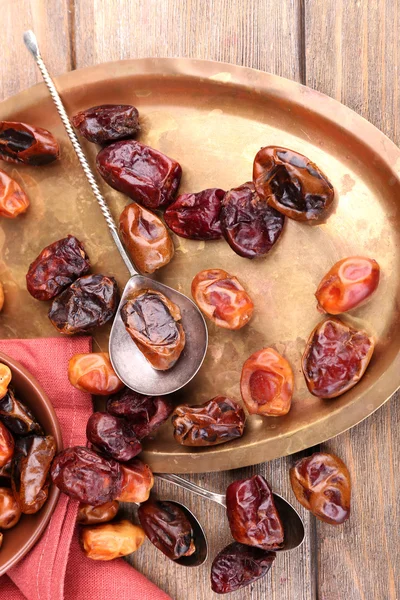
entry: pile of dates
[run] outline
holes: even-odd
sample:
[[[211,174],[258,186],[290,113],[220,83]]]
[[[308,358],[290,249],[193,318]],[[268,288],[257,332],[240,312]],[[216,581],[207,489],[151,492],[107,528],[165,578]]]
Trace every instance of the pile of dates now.
[[[3,540],[3,532],[15,526],[23,514],[29,515],[38,512],[47,500],[50,480],[49,473],[51,464],[56,452],[56,444],[52,435],[45,435],[41,426],[27,406],[17,398],[11,385],[12,375],[11,371],[7,365],[0,363],[0,548]]]

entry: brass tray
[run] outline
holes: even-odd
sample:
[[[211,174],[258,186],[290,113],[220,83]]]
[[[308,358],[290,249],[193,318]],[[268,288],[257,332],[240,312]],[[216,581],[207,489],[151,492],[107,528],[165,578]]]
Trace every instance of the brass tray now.
[[[209,187],[233,188],[251,179],[253,157],[261,146],[275,144],[297,150],[316,162],[334,184],[338,200],[336,210],[325,224],[314,226],[288,221],[280,242],[265,259],[252,261],[238,257],[224,241],[203,243],[174,237],[176,252],[173,261],[156,276],[165,283],[189,295],[192,277],[203,268],[222,268],[238,277],[255,300],[255,318],[240,332],[229,332],[209,324],[210,342],[205,364],[191,384],[180,393],[179,402],[200,403],[220,393],[240,399],[239,382],[242,363],[253,352],[265,346],[273,346],[287,357],[295,370],[296,386],[291,412],[284,418],[249,417],[244,437],[231,443],[206,449],[191,450],[175,444],[170,424],[165,425],[154,440],[146,445],[144,457],[157,472],[198,472],[224,470],[254,464],[304,449],[345,431],[380,407],[400,385],[399,333],[400,225],[400,150],[376,128],[340,103],[291,81],[250,69],[212,62],[182,59],[145,59],[109,63],[65,74],[56,81],[69,113],[100,103],[132,103],[139,108],[143,130],[140,140],[179,160],[184,170],[181,191],[197,191]],[[6,305],[0,316],[0,337],[55,336],[55,331],[46,316],[49,305],[31,299],[25,288],[25,275],[29,264],[45,245],[71,232],[85,243],[95,271],[115,275],[122,288],[128,276],[44,85],[38,85],[0,104],[0,119],[21,120],[50,129],[61,141],[62,161],[43,168],[1,165],[24,186],[32,201],[28,213],[14,221],[1,219],[0,240],[0,279],[5,284]],[[361,253],[378,259],[382,270],[381,284],[372,300],[345,318],[376,335],[378,342],[374,356],[363,380],[349,392],[335,400],[322,400],[309,395],[301,373],[300,359],[306,339],[320,318],[313,293],[321,277],[338,258]],[[117,219],[128,199],[99,180],[114,215]],[[94,333],[95,345],[106,351],[109,327]],[[82,143],[93,164],[97,147]]]

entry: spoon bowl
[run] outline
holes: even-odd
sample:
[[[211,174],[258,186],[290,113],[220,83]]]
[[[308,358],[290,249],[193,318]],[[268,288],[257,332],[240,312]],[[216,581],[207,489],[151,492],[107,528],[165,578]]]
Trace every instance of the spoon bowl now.
[[[192,526],[194,543],[195,543],[195,552],[189,556],[184,556],[173,561],[174,562],[182,566],[189,567],[197,567],[203,564],[207,560],[208,554],[208,545],[207,538],[203,529],[195,515],[185,506],[180,503],[173,501],[168,501],[182,510],[188,519]]]

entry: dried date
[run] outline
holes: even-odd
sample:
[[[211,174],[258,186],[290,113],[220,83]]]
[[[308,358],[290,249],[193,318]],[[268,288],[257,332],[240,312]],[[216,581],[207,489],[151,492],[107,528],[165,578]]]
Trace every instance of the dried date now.
[[[85,392],[96,395],[106,395],[113,394],[121,390],[124,386],[117,376],[112,366],[108,353],[84,353],[75,355],[69,360],[68,367],[68,377],[71,384],[78,389]]]
[[[131,203],[123,211],[120,217],[119,226],[122,239],[137,268],[142,272],[147,273],[152,273],[170,262],[174,254],[174,246],[171,238],[166,228],[161,219],[151,212],[135,203]]]
[[[179,236],[194,240],[213,240],[220,239],[222,235],[220,220],[221,204],[225,194],[224,190],[215,188],[211,188],[197,193],[182,194],[167,208],[164,214],[165,222],[172,231]]]
[[[154,477],[150,467],[136,458],[128,463],[121,465],[122,479],[122,490],[116,500],[123,502],[129,502],[140,503],[144,502],[149,498],[150,492],[154,484]]]
[[[2,399],[7,393],[9,384],[10,384],[12,378],[12,374],[10,368],[6,365],[4,363],[0,363],[0,399]]]
[[[14,391],[9,387],[7,393],[0,401],[0,421],[4,423],[7,428],[14,434],[21,436],[32,434],[44,435],[41,427],[30,410],[21,402],[15,398]]]
[[[134,552],[141,546],[145,539],[145,534],[142,528],[133,524],[127,520],[122,521],[83,527],[80,533],[80,541],[83,552],[89,559],[107,561],[126,556]]]
[[[130,105],[106,104],[104,105],[95,106],[79,112],[71,118],[72,123],[87,140],[94,143],[101,144],[105,144],[119,140],[135,137],[140,131],[140,127],[138,118],[139,114],[136,108]]]
[[[229,593],[253,583],[268,573],[276,557],[276,553],[245,545],[237,542],[233,542],[220,551],[213,561],[211,569],[211,587],[214,592],[220,594]]]
[[[302,154],[280,147],[269,146],[261,149],[257,154],[254,160],[253,173],[253,179],[258,194],[267,201],[274,208],[290,218],[300,221],[308,221],[318,219],[325,215],[333,201],[334,195],[333,187],[319,167]]]
[[[125,462],[130,460],[140,453],[142,449],[141,444],[127,422],[123,419],[114,416],[106,412],[94,412],[90,417],[88,421],[86,430],[87,438],[92,444],[116,460]]]
[[[190,522],[181,508],[172,502],[149,499],[138,508],[138,515],[141,525],[150,541],[169,558],[173,560],[192,555],[195,551],[193,530]]]
[[[44,129],[19,122],[0,121],[0,159],[8,162],[19,163],[38,166],[47,164],[59,159],[59,147],[58,143],[52,134],[48,131]]]
[[[334,318],[330,318],[318,324],[311,334],[306,346],[302,360],[302,367],[308,388],[313,395],[325,398],[334,398],[344,393],[353,387],[362,377],[371,359],[374,348],[374,340],[364,331],[355,329]]]
[[[269,252],[279,239],[283,229],[285,218],[282,214],[271,207],[265,199],[259,196],[252,182],[248,182],[227,192],[222,204],[221,215],[221,226],[225,238],[233,250],[240,256],[251,259],[264,256]]]
[[[250,297],[236,277],[229,274],[225,271],[221,269],[210,269],[202,271],[196,275],[192,282],[191,290],[194,300],[203,313],[214,322],[217,326],[228,329],[235,330],[242,328],[247,324],[253,313],[254,305]]]
[[[185,446],[209,446],[219,444],[241,437],[243,434],[245,423],[245,413],[239,404],[229,398],[222,396],[218,396],[199,406],[193,406],[183,405],[176,408],[172,416],[172,423],[174,427],[174,436],[177,442]]]
[[[0,170],[0,216],[12,219],[23,213],[25,213],[29,206],[29,198],[19,184],[4,171]]]
[[[350,512],[351,488],[350,475],[346,466],[340,458],[335,455],[321,452],[317,452],[310,456],[297,461],[290,471],[290,479],[293,491],[297,499],[302,505],[319,519],[333,525],[341,524],[349,518]]]
[[[238,542],[268,550],[276,550],[282,547],[284,540],[284,531],[282,523],[275,505],[272,492],[265,478],[258,474],[248,479],[234,482],[227,487],[226,498],[227,514],[232,535],[234,539]]]
[[[68,335],[86,332],[97,326],[102,326],[114,316],[118,303],[118,289],[116,279],[99,274],[87,275],[79,278],[53,300],[48,316],[55,328],[61,333]]]
[[[109,522],[117,515],[119,507],[119,502],[115,500],[98,506],[94,506],[83,503],[80,504],[77,517],[77,523],[84,525],[91,525],[101,523]]]
[[[185,345],[185,334],[180,320],[181,314],[178,306],[173,303],[165,296],[159,292],[153,290],[143,289],[134,293],[121,309],[121,316],[127,330],[136,345],[153,367],[158,370],[166,370],[172,368],[178,359]]]
[[[152,209],[168,206],[174,199],[180,183],[182,171],[179,163],[156,150],[133,140],[115,142],[99,151],[96,162],[98,170],[101,175],[110,186],[125,194],[145,207]]]
[[[12,492],[9,488],[1,487],[0,490],[0,530],[10,529],[16,525],[20,519],[21,515],[21,511],[17,501]]]
[[[8,464],[13,456],[14,452],[14,439],[12,435],[4,424],[0,420],[0,468]]]

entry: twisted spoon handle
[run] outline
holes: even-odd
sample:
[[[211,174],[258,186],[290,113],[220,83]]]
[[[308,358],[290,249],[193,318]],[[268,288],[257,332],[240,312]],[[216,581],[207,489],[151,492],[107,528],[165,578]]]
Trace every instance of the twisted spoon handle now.
[[[81,165],[88,181],[97,200],[104,217],[110,230],[112,237],[131,276],[138,274],[133,265],[119,237],[117,228],[111,213],[101,192],[84,154],[77,137],[72,127],[61,99],[56,89],[53,81],[41,56],[36,37],[32,30],[25,32],[23,38],[26,46],[33,56],[41,72],[44,81],[48,89],[69,137]]]
[[[177,475],[173,474],[156,474],[157,478],[163,480],[169,481],[177,486],[190,491],[207,499],[215,502],[225,507],[226,507],[226,500],[225,495],[212,492],[201,487]]]

